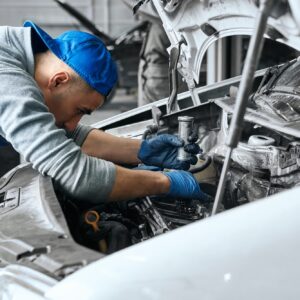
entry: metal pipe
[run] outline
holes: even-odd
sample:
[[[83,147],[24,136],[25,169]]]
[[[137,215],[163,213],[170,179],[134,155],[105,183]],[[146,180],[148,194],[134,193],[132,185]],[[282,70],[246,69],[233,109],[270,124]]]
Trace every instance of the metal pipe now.
[[[194,122],[194,117],[186,116],[182,116],[178,117],[178,136],[183,140],[185,145],[189,142],[188,140],[191,134],[192,134]],[[183,146],[178,149],[178,153],[177,158],[179,161],[186,161],[190,159],[192,155],[184,150],[184,146]]]
[[[243,126],[243,121],[247,105],[248,98],[251,92],[254,74],[260,57],[263,45],[263,39],[267,24],[268,18],[272,9],[273,0],[263,0],[260,5],[255,31],[251,39],[242,76],[238,92],[233,116],[230,127],[229,134],[226,144],[227,144],[228,148],[227,154],[224,163],[213,207],[212,215],[216,214],[223,197],[226,181],[226,176],[230,163],[231,155],[233,150],[237,145],[240,139]]]
[[[179,48],[174,47],[171,49],[170,56],[170,69],[169,74],[170,78],[170,87],[171,89],[170,94],[167,105],[167,112],[169,115],[172,111],[175,103],[177,99],[178,85],[177,65],[178,63],[180,52]]]
[[[197,92],[196,91],[195,87],[189,89],[191,95],[192,101],[194,106],[198,106],[197,105],[201,104],[201,100]]]
[[[178,72],[177,67],[180,55],[181,49],[182,44],[187,44],[184,38],[182,37],[178,44],[178,48],[174,47],[171,49],[170,56],[169,76],[170,82],[170,87],[171,89],[170,94],[167,105],[167,113],[170,114],[173,110],[175,104],[177,100],[178,86]]]
[[[222,170],[219,183],[216,194],[214,203],[211,216],[212,215],[216,214],[219,207],[220,203],[223,198],[226,182],[226,177],[228,169],[230,164],[230,160],[232,152],[233,149],[229,148],[228,148]]]

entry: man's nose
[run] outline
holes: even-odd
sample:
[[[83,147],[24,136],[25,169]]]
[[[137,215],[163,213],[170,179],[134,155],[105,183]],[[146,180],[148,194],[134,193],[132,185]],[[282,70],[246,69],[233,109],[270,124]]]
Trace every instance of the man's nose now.
[[[68,121],[64,123],[64,127],[69,131],[71,131],[75,130],[81,118],[81,116],[77,116]]]

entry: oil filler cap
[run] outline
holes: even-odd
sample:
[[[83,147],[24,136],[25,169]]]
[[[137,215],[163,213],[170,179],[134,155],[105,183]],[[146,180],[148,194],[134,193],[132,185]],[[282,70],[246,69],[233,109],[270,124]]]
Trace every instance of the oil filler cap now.
[[[248,141],[248,145],[257,146],[270,146],[275,144],[275,139],[267,136],[261,135],[253,135],[249,137]]]

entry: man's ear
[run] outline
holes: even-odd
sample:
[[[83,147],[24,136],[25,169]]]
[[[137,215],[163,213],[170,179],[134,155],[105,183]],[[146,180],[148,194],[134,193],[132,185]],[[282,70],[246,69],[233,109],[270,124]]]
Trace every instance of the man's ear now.
[[[64,86],[66,84],[71,80],[70,74],[68,72],[64,71],[56,73],[51,77],[49,79],[48,84],[48,88],[51,90],[53,90],[59,87],[59,88]]]

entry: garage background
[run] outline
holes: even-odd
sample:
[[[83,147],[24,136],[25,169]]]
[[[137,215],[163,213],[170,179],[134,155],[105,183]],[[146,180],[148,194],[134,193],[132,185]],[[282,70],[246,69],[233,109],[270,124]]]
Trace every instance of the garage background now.
[[[27,0],[23,1],[9,0],[0,0],[0,25],[21,26],[25,20],[29,19],[37,23],[49,33],[54,36],[66,30],[77,29],[83,29],[75,19],[70,16],[62,9],[58,5],[55,1],[49,0]],[[99,29],[112,36],[117,36],[137,22],[129,8],[125,6],[121,0],[68,0],[67,2],[77,9],[89,19],[95,23]]]

